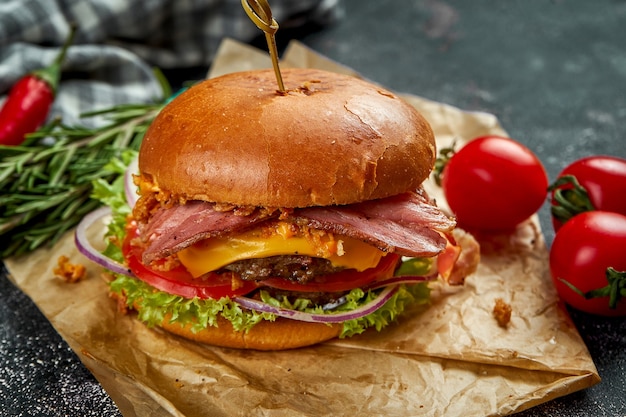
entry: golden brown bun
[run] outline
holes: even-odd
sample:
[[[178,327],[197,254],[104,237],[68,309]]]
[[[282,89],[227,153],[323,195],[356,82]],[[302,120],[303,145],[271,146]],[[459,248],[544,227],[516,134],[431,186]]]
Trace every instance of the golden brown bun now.
[[[177,323],[171,323],[166,319],[161,325],[165,330],[191,340],[215,346],[245,349],[266,350],[281,350],[290,349],[313,345],[337,337],[342,329],[342,325],[334,325],[330,326],[322,323],[308,323],[278,318],[275,322],[263,321],[257,324],[247,333],[234,331],[230,322],[218,316],[218,327],[209,327],[196,333],[192,333],[189,326],[183,327]]]
[[[346,204],[394,195],[416,188],[428,177],[436,157],[434,136],[429,124],[413,107],[391,92],[357,78],[313,69],[283,69],[282,74],[288,94],[279,94],[273,69],[230,74],[201,82],[181,94],[162,110],[146,133],[139,155],[139,168],[144,177],[154,182],[160,190],[194,199],[248,206],[283,207],[301,207],[317,205]]]

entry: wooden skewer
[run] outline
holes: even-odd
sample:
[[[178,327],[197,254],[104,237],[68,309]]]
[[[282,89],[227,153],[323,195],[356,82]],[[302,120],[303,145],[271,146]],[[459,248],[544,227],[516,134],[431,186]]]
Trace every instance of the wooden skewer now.
[[[273,19],[271,10],[269,4],[266,0],[241,0],[242,5],[246,13],[256,26],[265,33],[266,40],[272,61],[280,93],[286,93],[279,66],[279,61],[277,48],[274,35],[278,29],[278,24],[275,19]]]

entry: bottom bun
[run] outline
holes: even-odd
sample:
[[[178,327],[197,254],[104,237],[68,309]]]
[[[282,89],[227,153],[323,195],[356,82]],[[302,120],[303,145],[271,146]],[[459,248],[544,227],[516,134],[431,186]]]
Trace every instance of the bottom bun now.
[[[224,318],[218,317],[218,326],[211,326],[195,333],[191,331],[191,325],[183,326],[178,323],[171,323],[167,318],[160,326],[169,332],[193,341],[215,346],[244,349],[265,350],[283,350],[308,346],[332,339],[339,335],[342,329],[342,324],[329,325],[321,323],[310,323],[278,318],[274,322],[262,321],[247,332],[239,332],[234,330],[230,322]]]

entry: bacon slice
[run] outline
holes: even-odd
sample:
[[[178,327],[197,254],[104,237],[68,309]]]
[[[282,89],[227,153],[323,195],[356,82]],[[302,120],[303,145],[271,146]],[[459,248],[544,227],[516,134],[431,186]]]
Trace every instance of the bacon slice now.
[[[454,228],[456,223],[430,202],[424,193],[420,191],[387,198],[349,205],[328,207],[313,207],[293,210],[287,219],[319,229],[359,239],[373,245],[386,252],[394,252],[406,256],[434,256],[446,247],[446,239],[438,232],[447,232]],[[199,240],[243,231],[259,223],[275,217],[255,211],[252,215],[238,216],[229,211],[225,212],[216,211],[211,203],[195,201],[185,205],[159,210],[140,230],[148,244],[143,259],[144,263],[149,263],[156,259],[170,255],[191,245]]]
[[[455,221],[446,216],[441,210],[430,202],[422,189],[417,192],[406,193],[392,197],[344,206],[301,209],[293,214],[309,220],[309,226],[362,240],[387,252],[395,252],[403,256],[424,257],[431,257],[442,251],[446,245],[446,239],[437,232],[450,232],[455,226]]]
[[[213,204],[201,201],[191,201],[184,205],[175,206],[171,208],[158,210],[152,217],[146,225],[140,226],[140,234],[148,244],[142,258],[143,264],[149,264],[154,260],[168,256],[190,246],[196,242],[212,237],[223,236],[228,234],[245,230],[263,221],[268,220],[268,216],[257,211],[250,215],[244,216],[235,215],[232,211],[216,211]]]
[[[409,225],[396,222],[391,219],[379,217],[368,218],[363,213],[343,208],[317,208],[298,211],[297,215],[306,220],[309,226],[318,229],[330,231],[336,234],[352,237],[366,242],[386,252],[394,252],[404,256],[425,257],[431,257],[442,251],[446,245],[446,239],[433,229],[419,225]]]
[[[351,205],[350,208],[361,213],[369,218],[383,218],[402,225],[411,226],[425,227],[444,232],[448,232],[454,229],[456,222],[447,216],[435,205],[430,201],[423,189],[420,189],[415,192],[409,192],[387,198],[359,203]]]

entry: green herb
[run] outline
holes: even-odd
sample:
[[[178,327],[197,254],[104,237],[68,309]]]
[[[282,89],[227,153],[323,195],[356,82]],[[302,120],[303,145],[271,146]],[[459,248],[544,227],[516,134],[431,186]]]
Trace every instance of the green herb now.
[[[67,126],[56,120],[29,136],[22,146],[0,146],[0,259],[25,254],[45,245],[52,245],[66,232],[76,226],[82,217],[99,206],[101,202],[90,198],[93,188],[92,183],[99,178],[111,183],[122,174],[108,164],[112,159],[121,158],[126,150],[137,150],[147,128],[161,108],[162,103],[142,105],[123,105],[83,115],[83,117],[103,116],[110,122],[104,127],[92,129],[76,126]]]

